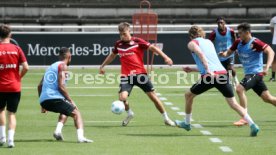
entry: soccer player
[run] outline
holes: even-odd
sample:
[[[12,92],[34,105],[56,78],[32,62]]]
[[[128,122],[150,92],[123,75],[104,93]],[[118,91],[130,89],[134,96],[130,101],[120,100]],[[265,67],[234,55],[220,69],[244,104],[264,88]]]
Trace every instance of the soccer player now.
[[[176,125],[181,128],[183,128],[188,131],[191,130],[191,122],[192,108],[193,100],[196,96],[201,94],[212,88],[216,88],[222,93],[230,107],[235,110],[238,114],[248,121],[250,125],[251,131],[250,136],[257,136],[259,129],[257,125],[253,121],[247,112],[237,102],[234,96],[234,92],[229,82],[229,77],[226,70],[221,64],[218,58],[216,53],[215,48],[211,41],[205,38],[205,34],[204,30],[200,27],[196,26],[192,26],[189,31],[189,35],[192,40],[188,43],[188,47],[192,54],[198,68],[185,67],[183,68],[185,72],[199,71],[201,75],[201,79],[191,87],[189,91],[185,93],[186,105],[186,116],[184,121],[176,120]]]
[[[71,54],[69,48],[62,48],[59,53],[59,60],[51,65],[47,70],[38,86],[38,92],[40,99],[40,104],[42,108],[42,112],[52,111],[50,112],[60,113],[56,129],[53,135],[56,140],[60,141],[64,140],[62,134],[62,129],[67,120],[67,117],[70,116],[73,118],[75,126],[77,130],[78,143],[89,143],[94,141],[88,139],[84,137],[83,123],[82,119],[81,114],[74,102],[70,96],[66,88],[66,72],[68,71],[68,67],[71,61]]]
[[[214,43],[217,54],[221,52],[221,51],[225,51],[230,48],[234,41],[237,39],[235,34],[234,30],[226,26],[226,23],[224,18],[222,17],[220,17],[216,20],[218,27],[214,29],[212,33],[210,34],[209,39]],[[234,53],[228,57],[225,58],[218,55],[219,57],[219,59],[223,66],[228,72],[228,74],[231,78],[232,75],[232,81],[234,88],[235,88],[238,83],[238,78],[237,80],[236,72],[234,68],[234,62],[235,60]]]
[[[132,37],[130,33],[130,24],[125,22],[119,24],[118,28],[120,35],[121,39],[116,42],[113,52],[107,57],[100,67],[100,73],[103,74],[105,73],[104,67],[109,64],[114,60],[117,55],[119,55],[121,63],[121,80],[119,94],[119,100],[124,102],[127,115],[126,119],[123,119],[122,126],[127,126],[130,121],[134,116],[134,112],[131,110],[127,99],[131,92],[134,85],[135,85],[141,88],[153,102],[158,110],[162,114],[165,124],[171,126],[175,126],[175,124],[168,116],[162,103],[159,99],[154,91],[154,88],[149,78],[145,69],[143,59],[145,49],[155,53],[161,56],[164,60],[166,64],[171,65],[174,63],[166,54],[164,54],[161,50],[142,39],[138,38]]]
[[[274,52],[270,46],[260,40],[256,38],[251,36],[251,26],[247,23],[242,23],[237,27],[239,36],[240,38],[235,41],[231,48],[224,52],[219,53],[222,56],[227,57],[236,51],[238,52],[239,58],[243,66],[244,70],[245,77],[241,81],[239,85],[237,85],[237,90],[236,90],[240,100],[240,105],[247,110],[247,98],[245,94],[249,89],[253,89],[256,94],[262,98],[264,102],[272,104],[276,107],[276,97],[272,96],[268,90],[263,80],[263,76],[267,75],[270,66],[274,58]],[[242,118],[237,122],[234,124],[240,126],[247,124],[247,121]],[[267,54],[267,63],[264,69],[263,67],[263,53]]]
[[[9,26],[5,25],[0,25],[0,40],[1,38],[0,45],[0,146],[6,143],[6,118],[5,107],[8,113],[8,147],[12,148],[15,146],[14,141],[14,137],[16,126],[16,114],[21,95],[21,80],[27,72],[29,67],[26,59],[24,53],[20,47],[10,43],[11,35],[11,30]],[[23,69],[19,72],[19,66],[22,65]]]
[[[276,50],[276,15],[271,19],[270,24],[270,25],[272,36],[272,47],[275,52]],[[269,81],[275,81],[276,64],[276,58],[275,56],[272,64],[272,75]]]

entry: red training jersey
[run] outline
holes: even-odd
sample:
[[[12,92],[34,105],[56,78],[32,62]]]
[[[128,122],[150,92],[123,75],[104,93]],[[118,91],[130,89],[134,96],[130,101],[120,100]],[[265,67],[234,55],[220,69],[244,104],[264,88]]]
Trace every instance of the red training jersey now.
[[[21,90],[21,78],[19,74],[19,66],[24,62],[26,62],[26,59],[24,54],[21,48],[13,44],[9,43],[0,43],[0,92],[20,92]]]
[[[134,37],[132,37],[130,42],[124,42],[120,40],[116,42],[113,52],[114,54],[118,54],[120,58],[121,66],[121,75],[123,76],[127,76],[135,74],[143,74],[147,73],[144,67],[144,63],[143,59],[144,55],[144,51],[148,49],[151,44],[148,42],[142,39]]]

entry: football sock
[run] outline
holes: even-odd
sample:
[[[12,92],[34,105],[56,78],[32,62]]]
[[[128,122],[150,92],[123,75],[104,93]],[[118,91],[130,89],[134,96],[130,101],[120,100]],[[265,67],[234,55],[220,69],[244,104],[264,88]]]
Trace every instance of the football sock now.
[[[275,78],[275,73],[276,72],[272,71],[272,78],[276,79]]]
[[[79,140],[83,139],[84,137],[84,133],[83,129],[77,129],[77,136]]]
[[[191,122],[191,118],[192,114],[186,114],[185,118],[185,122],[186,124],[190,124]]]
[[[246,114],[244,117],[244,118],[249,124],[250,127],[252,124],[255,124],[251,117],[250,118],[249,114]]]
[[[14,141],[14,137],[15,131],[11,129],[9,130],[8,131],[8,140],[10,141]]]
[[[168,120],[169,118],[167,112],[166,112],[162,113],[162,114],[164,121]]]
[[[5,129],[6,131],[6,126],[0,126],[0,138],[5,137],[6,137],[6,132]]]
[[[55,133],[62,133],[62,129],[64,125],[62,122],[58,122],[56,128]]]
[[[128,116],[133,115],[134,112],[130,109],[127,111],[126,111],[128,115]]]

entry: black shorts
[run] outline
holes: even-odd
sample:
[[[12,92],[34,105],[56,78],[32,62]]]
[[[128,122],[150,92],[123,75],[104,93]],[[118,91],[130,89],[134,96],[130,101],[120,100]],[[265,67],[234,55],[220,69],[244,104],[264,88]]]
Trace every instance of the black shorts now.
[[[133,86],[135,86],[135,85],[142,89],[145,93],[147,92],[151,92],[155,90],[147,74],[139,74],[137,75],[129,76],[125,77],[121,77],[121,80],[119,93],[126,91],[128,92],[128,94],[129,96],[132,90]]]
[[[231,57],[226,60],[224,61],[221,61],[221,63],[226,70],[230,70],[228,68],[233,65],[234,65],[234,57]]]
[[[46,100],[41,103],[41,106],[48,111],[54,112],[57,113],[63,114],[67,116],[71,116],[71,115],[73,111],[76,107],[75,107],[68,101],[64,99],[52,99],[50,100]]]
[[[18,106],[20,101],[21,96],[21,92],[0,92],[0,109],[5,109],[3,108],[7,107],[7,110],[10,112],[16,113],[17,111]]]
[[[252,88],[254,91],[254,92],[260,96],[263,92],[264,91],[268,90],[266,85],[265,84],[263,80],[263,76],[258,74],[247,74],[249,75],[245,75],[245,76],[240,83],[245,89],[246,91]]]
[[[229,98],[235,97],[234,96],[234,94],[232,86],[230,84],[229,78],[226,73],[222,75],[219,75],[215,77],[205,76],[201,77],[201,79],[190,88],[190,91],[194,94],[199,95],[205,92],[210,89],[215,87],[217,89],[222,93],[224,97]]]

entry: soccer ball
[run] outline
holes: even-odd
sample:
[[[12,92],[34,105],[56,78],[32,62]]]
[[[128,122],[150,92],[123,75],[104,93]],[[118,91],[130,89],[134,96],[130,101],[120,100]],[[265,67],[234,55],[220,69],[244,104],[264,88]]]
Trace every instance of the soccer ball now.
[[[112,103],[111,110],[114,114],[118,114],[118,115],[124,112],[125,111],[125,107],[123,102],[121,101],[115,101]]]

